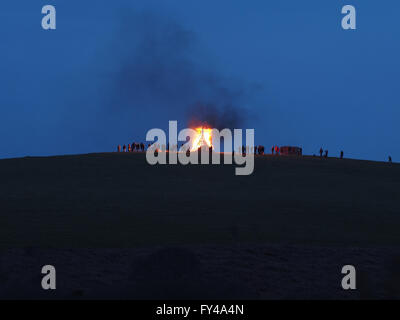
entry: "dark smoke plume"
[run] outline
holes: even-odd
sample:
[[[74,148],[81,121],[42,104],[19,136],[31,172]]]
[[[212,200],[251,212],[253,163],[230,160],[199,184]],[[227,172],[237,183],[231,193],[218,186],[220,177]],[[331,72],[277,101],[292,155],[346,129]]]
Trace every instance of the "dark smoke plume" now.
[[[234,128],[240,128],[243,123],[246,119],[246,115],[247,111],[241,108],[230,105],[222,106],[217,106],[213,104],[196,103],[188,108],[188,112],[187,114],[189,127],[198,127],[202,126],[207,127],[216,128],[220,130],[227,128],[233,129]]]
[[[220,129],[225,128],[238,128],[242,127],[247,117],[243,106],[247,99],[248,93],[245,87],[219,74],[204,56],[197,51],[201,46],[194,33],[185,29],[176,22],[162,16],[146,13],[139,14],[129,13],[124,16],[121,31],[118,35],[118,42],[114,45],[115,52],[119,54],[117,61],[116,85],[113,94],[113,106],[117,105],[128,108],[133,108],[140,112],[151,110],[153,114],[157,113],[166,121],[176,119],[184,119],[187,125],[192,125],[196,123],[206,123],[210,126]]]

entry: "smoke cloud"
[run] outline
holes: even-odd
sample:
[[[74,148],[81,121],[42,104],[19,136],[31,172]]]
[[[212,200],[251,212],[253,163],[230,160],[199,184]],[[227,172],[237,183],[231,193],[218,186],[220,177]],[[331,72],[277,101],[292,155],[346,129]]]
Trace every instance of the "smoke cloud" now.
[[[163,16],[147,13],[137,13],[129,12],[123,14],[121,29],[115,39],[113,56],[116,56],[116,64],[115,82],[111,96],[113,108],[132,108],[140,113],[151,110],[152,114],[156,113],[167,121],[175,119],[184,119],[189,126],[201,123],[206,123],[210,126],[220,129],[227,128],[238,128],[244,125],[247,118],[247,113],[243,107],[249,93],[245,86],[217,72],[201,51],[201,44],[195,33],[186,29],[177,22]]]

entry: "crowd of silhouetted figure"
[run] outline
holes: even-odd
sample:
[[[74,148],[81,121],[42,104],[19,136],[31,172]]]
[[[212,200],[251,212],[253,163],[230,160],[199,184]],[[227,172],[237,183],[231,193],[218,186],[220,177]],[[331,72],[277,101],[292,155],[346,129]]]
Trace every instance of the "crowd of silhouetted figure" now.
[[[320,158],[328,158],[328,150],[323,150],[322,146],[319,151]],[[344,152],[342,151],[340,151],[340,159],[343,159],[344,157]]]
[[[117,152],[143,152],[147,149],[144,143],[137,143],[133,142],[132,144],[125,145],[117,145]],[[247,153],[253,153],[256,155],[265,155],[265,150],[264,146],[260,145],[252,147],[247,146],[243,145],[238,151],[245,155]],[[155,149],[158,151],[170,151],[169,143],[166,145],[157,145]],[[271,151],[271,155],[280,155],[280,150],[279,146],[272,146]],[[324,150],[321,146],[319,153],[320,158],[328,158],[328,150]],[[178,151],[179,145],[177,144],[173,146],[171,148],[172,151]],[[343,149],[340,153],[340,159],[344,159],[344,154]],[[392,158],[390,155],[387,162],[392,163]],[[147,147],[148,148],[153,144],[149,143]],[[212,151],[212,147],[210,147],[209,150]],[[187,152],[191,152],[188,149]],[[315,157],[315,153],[313,156]]]
[[[145,147],[144,143],[138,143],[132,142],[134,143],[126,145],[124,144],[121,148],[121,145],[118,145],[117,147],[117,151],[120,152],[139,152],[139,151],[143,152],[145,151]]]

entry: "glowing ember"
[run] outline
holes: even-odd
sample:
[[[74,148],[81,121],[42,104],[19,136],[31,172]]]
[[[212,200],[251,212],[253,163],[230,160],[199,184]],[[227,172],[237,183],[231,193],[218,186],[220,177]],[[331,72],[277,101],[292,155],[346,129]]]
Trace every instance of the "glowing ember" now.
[[[191,151],[195,151],[204,146],[208,147],[212,147],[212,129],[200,127],[195,129],[196,131],[196,135],[193,139],[193,141]]]

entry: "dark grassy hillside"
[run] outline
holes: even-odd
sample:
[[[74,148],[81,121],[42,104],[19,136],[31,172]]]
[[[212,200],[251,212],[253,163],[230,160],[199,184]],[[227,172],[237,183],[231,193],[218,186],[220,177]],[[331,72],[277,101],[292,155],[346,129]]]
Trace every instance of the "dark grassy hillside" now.
[[[0,161],[0,222],[1,246],[129,247],[164,244],[192,244],[253,242],[266,243],[364,245],[400,245],[400,165],[365,161],[332,159],[275,157],[267,156],[256,158],[255,171],[252,176],[234,176],[234,166],[169,165],[165,166],[151,166],[146,163],[145,154],[124,154],[111,153],[53,157],[9,159]]]

